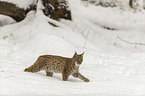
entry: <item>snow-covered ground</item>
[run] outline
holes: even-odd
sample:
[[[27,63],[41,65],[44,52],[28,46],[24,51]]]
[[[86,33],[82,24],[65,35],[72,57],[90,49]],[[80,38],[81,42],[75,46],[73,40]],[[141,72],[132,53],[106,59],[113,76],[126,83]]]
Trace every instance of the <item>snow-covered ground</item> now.
[[[145,46],[143,45],[131,44],[124,41],[135,43],[145,43],[145,18],[144,11],[135,13],[131,10],[122,11],[118,8],[103,8],[98,6],[88,5],[86,8],[83,3],[78,0],[70,0],[69,3],[71,7],[72,13],[73,21],[60,20],[61,22],[54,21],[43,15],[40,9],[35,16],[33,12],[29,13],[25,19],[21,22],[0,27],[0,96],[75,96],[73,95],[80,96],[145,96]],[[58,73],[51,77],[47,77],[43,71],[36,73],[23,72],[25,71],[23,70],[33,64],[39,55],[45,54],[58,55],[66,57],[72,57],[75,51],[79,53],[85,52],[84,60],[80,68],[80,72],[85,76],[91,80],[87,83],[75,78],[70,76],[69,80],[65,82],[61,80],[62,75]],[[1,15],[0,21],[3,22],[10,23],[14,22],[13,20],[7,21]],[[53,22],[60,27],[54,27],[48,24],[48,21]],[[116,30],[108,30],[104,28],[104,26],[113,28]]]

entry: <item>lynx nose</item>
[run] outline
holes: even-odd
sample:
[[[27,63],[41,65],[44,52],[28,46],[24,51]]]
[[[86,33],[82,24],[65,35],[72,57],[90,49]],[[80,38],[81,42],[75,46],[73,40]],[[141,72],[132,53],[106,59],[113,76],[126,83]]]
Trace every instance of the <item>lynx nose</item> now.
[[[80,64],[76,62],[75,61],[75,66],[80,66]]]

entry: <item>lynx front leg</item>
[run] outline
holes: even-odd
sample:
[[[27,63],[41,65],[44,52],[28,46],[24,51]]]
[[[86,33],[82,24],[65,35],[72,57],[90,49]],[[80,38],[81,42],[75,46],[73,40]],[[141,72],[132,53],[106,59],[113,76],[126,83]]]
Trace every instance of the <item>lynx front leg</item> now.
[[[62,74],[63,78],[63,81],[67,81],[69,76],[70,75]]]
[[[67,81],[69,76],[70,76],[67,71],[65,71],[62,73],[62,77],[63,81]]]
[[[53,72],[46,71],[46,76],[48,76],[52,77],[53,76]]]
[[[79,73],[74,73],[71,75],[82,80],[85,82],[89,82],[90,80]]]

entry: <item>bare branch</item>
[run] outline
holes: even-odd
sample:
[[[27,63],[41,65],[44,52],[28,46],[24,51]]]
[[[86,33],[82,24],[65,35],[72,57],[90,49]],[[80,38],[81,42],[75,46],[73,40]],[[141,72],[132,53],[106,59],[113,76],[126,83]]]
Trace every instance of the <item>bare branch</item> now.
[[[118,39],[122,41],[130,44],[139,45],[145,45],[144,43],[134,43],[121,39],[118,35]]]
[[[85,44],[84,45],[84,49],[86,47],[88,39],[89,31],[89,29],[86,36]]]

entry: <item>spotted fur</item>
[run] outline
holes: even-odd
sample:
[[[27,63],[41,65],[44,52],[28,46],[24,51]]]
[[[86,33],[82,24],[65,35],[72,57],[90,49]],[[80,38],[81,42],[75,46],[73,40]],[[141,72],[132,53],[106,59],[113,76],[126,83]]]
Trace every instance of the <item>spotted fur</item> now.
[[[79,73],[79,64],[80,66],[83,60],[83,54],[85,53],[83,53],[79,55],[75,52],[74,56],[71,58],[67,58],[59,56],[49,55],[45,55],[39,56],[35,63],[28,68],[27,68],[23,71],[28,72],[38,72],[42,70],[46,71],[46,76],[53,76],[53,72],[58,73],[62,73],[62,79],[65,81],[67,81],[69,76],[71,75],[77,78],[79,78],[84,81],[87,82],[89,82],[89,79],[85,77]]]

